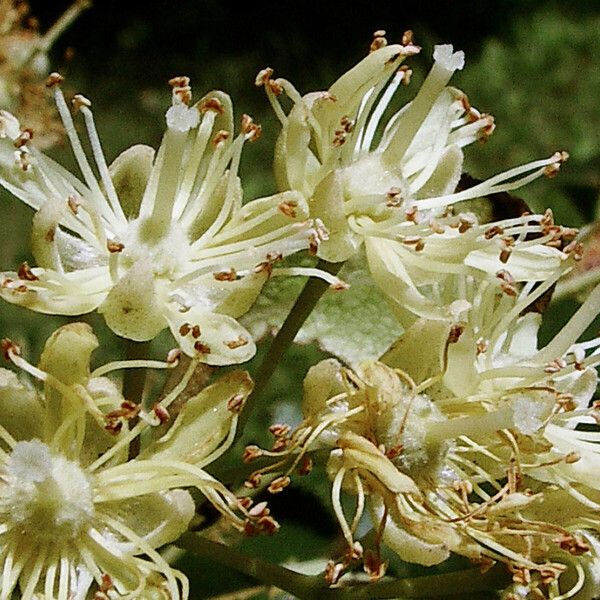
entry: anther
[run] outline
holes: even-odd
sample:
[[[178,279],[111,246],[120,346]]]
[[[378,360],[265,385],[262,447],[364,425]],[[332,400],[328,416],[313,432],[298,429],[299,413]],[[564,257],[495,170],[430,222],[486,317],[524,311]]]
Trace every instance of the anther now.
[[[121,253],[124,249],[125,248],[124,244],[113,240],[107,240],[107,247],[108,251],[112,254],[117,253]]]
[[[268,491],[272,494],[276,494],[282,492],[285,488],[289,486],[290,482],[290,478],[287,476],[283,476],[285,477],[281,477],[274,479],[268,487]]]
[[[199,326],[200,325],[194,324],[191,329],[191,334],[194,339],[198,339],[199,338],[201,334],[201,330]]]
[[[569,154],[565,151],[557,152],[551,157],[555,162],[545,167],[544,171],[544,175],[549,178],[555,177],[558,173],[562,164],[569,158]]]
[[[46,87],[52,87],[57,86],[63,83],[64,81],[64,77],[58,73],[56,72],[52,72],[48,77],[46,81]]]
[[[91,107],[91,101],[87,98],[80,94],[76,94],[72,100],[72,105],[75,111],[79,110],[83,107]]]
[[[213,145],[218,146],[225,141],[230,137],[230,132],[229,132],[225,130],[219,130],[214,137],[212,141]]]
[[[221,102],[216,98],[209,98],[202,102],[199,108],[201,113],[205,113],[210,111],[219,114],[224,114],[224,108]]]
[[[194,349],[200,354],[210,354],[211,350],[209,346],[205,344],[198,340],[194,344]]]
[[[259,71],[255,79],[255,86],[260,87],[265,86],[271,79],[274,72],[272,68],[268,67]]]
[[[226,346],[230,349],[234,350],[241,347],[245,346],[249,343],[248,339],[241,335],[236,338],[238,339],[223,342],[225,346]]]
[[[296,209],[298,205],[297,201],[289,200],[281,202],[278,206],[278,209],[281,213],[290,218],[296,218],[297,212],[296,214]]]
[[[213,273],[213,277],[218,281],[235,281],[237,278],[237,274],[234,268],[228,271],[221,271]]]
[[[78,210],[81,203],[79,199],[73,194],[70,194],[67,199],[67,205],[72,214],[76,215],[78,214]]]
[[[170,417],[168,410],[159,404],[155,404],[152,409],[152,410],[160,425],[162,425],[169,421]]]
[[[235,414],[239,413],[243,407],[245,400],[245,396],[242,394],[236,394],[230,398],[227,402],[227,410]]]
[[[19,279],[29,281],[36,281],[40,279],[32,271],[28,263],[25,261],[19,266],[18,273]]]
[[[185,337],[186,336],[190,333],[191,329],[191,325],[187,322],[182,324],[179,328],[179,332],[181,336]]]
[[[21,356],[21,348],[16,343],[11,340],[7,338],[3,338],[0,342],[0,349],[2,350],[5,360],[11,360],[11,355],[17,356]]]
[[[22,130],[18,137],[14,140],[14,145],[16,148],[20,148],[26,145],[33,138],[34,134],[33,129],[27,128]]]

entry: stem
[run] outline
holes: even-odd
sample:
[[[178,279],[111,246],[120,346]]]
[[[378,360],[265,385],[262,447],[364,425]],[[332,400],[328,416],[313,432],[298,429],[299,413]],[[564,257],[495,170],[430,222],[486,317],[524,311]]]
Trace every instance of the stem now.
[[[267,386],[281,359],[321,297],[329,287],[328,283],[318,278],[311,277],[308,280],[266,353],[254,379],[254,391],[247,400],[245,408],[241,416],[239,430],[241,432],[259,395]],[[340,270],[344,263],[330,263],[321,259],[315,267],[334,275]]]
[[[265,584],[277,587],[303,600],[362,600],[394,598],[410,599],[427,598],[467,598],[467,594],[498,589],[508,585],[509,581],[505,573],[498,569],[493,569],[483,574],[477,569],[395,580],[386,580],[378,582],[333,588],[328,587],[322,576],[309,576],[240,552],[236,549],[189,532],[177,540],[177,545],[197,555],[238,571]],[[461,590],[458,596],[449,595],[448,590]]]
[[[125,369],[123,376],[123,387],[122,391],[124,399],[139,403],[143,403],[143,396],[146,378],[146,369]],[[126,360],[133,360],[144,359],[148,357],[150,346],[150,342],[136,342],[125,338],[125,350]],[[133,459],[139,454],[140,448],[140,439],[138,435],[131,443],[129,447],[129,459]],[[130,427],[134,427],[137,422],[137,418],[130,420]]]

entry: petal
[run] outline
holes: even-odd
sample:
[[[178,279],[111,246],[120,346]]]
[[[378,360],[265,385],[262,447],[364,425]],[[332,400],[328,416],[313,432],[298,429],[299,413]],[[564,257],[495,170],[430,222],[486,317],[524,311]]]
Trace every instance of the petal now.
[[[302,409],[303,415],[307,418],[314,416],[327,408],[326,402],[331,398],[337,394],[345,391],[341,375],[342,373],[342,365],[336,359],[326,359],[311,367],[308,371],[303,384],[303,392]]]
[[[197,464],[201,462],[223,444],[229,434],[235,414],[228,407],[228,402],[234,398],[242,404],[253,390],[253,382],[246,371],[237,370],[228,373],[187,401],[166,435],[154,442],[142,453],[141,458],[152,460],[177,460]]]
[[[43,409],[37,395],[33,389],[23,384],[14,373],[5,369],[0,369],[0,412],[2,416],[2,425],[17,441],[35,438],[42,438],[42,426],[44,419]]]
[[[147,341],[153,339],[167,325],[163,315],[164,307],[157,294],[154,275],[151,265],[146,264],[142,261],[138,261],[114,286],[98,310],[104,317],[108,326],[118,335],[136,341]]]
[[[195,357],[201,354],[203,362],[213,365],[223,365],[238,364],[246,361],[253,357],[256,351],[256,347],[248,331],[233,318],[229,316],[213,312],[197,306],[183,313],[169,307],[166,317],[173,335],[178,342],[182,350],[189,356]],[[193,326],[198,326],[200,331],[199,335],[194,338]]]
[[[110,282],[107,267],[97,267],[61,274],[49,269],[32,269],[33,274],[39,279],[32,281],[19,279],[16,273],[0,273],[0,297],[7,301],[45,314],[68,315],[81,315],[96,309],[106,296]]]

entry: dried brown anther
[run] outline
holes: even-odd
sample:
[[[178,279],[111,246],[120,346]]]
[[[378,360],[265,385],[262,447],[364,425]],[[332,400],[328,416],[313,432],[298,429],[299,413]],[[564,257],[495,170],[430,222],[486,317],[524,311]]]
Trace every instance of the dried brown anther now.
[[[28,263],[25,261],[19,266],[18,273],[19,279],[27,281],[37,281],[40,279],[32,271]]]

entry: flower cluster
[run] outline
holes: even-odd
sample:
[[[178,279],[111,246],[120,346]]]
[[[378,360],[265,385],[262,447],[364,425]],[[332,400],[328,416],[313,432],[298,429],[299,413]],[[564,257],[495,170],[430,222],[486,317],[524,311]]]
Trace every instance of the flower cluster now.
[[[600,592],[600,486],[597,480],[600,407],[593,402],[600,359],[600,338],[580,341],[600,309],[599,286],[552,341],[539,349],[538,332],[544,311],[560,278],[573,272],[584,254],[576,230],[556,225],[551,211],[535,215],[507,193],[541,176],[554,177],[569,155],[561,151],[478,182],[463,174],[463,148],[493,134],[494,118],[473,108],[464,93],[448,85],[454,72],[463,68],[465,55],[449,45],[435,46],[433,66],[413,99],[394,113],[397,92],[410,84],[411,70],[403,62],[420,51],[409,31],[393,46],[377,31],[367,56],[325,91],[301,95],[290,82],[264,68],[257,77],[282,125],[274,160],[279,193],[245,202],[238,172],[244,145],[258,140],[262,128],[244,113],[236,127],[230,96],[214,90],[194,103],[188,77],[171,78],[172,102],[165,115],[166,129],[159,150],[137,144],[107,164],[89,100],[78,93],[68,105],[59,73],[47,80],[82,178],[74,176],[34,147],[28,123],[3,109],[0,113],[0,184],[34,210],[31,248],[36,264],[0,274],[0,296],[7,301],[42,313],[75,316],[98,310],[114,334],[135,342],[148,342],[168,327],[178,345],[165,361],[116,361],[90,372],[90,355],[99,343],[87,325],[72,322],[49,338],[37,367],[25,361],[17,344],[3,340],[5,358],[43,385],[43,392],[0,369],[0,600],[19,590],[21,599],[188,598],[188,582],[158,550],[188,531],[196,508],[188,488],[194,488],[236,529],[248,535],[279,529],[265,503],[251,500],[265,482],[271,494],[287,489],[294,471],[306,476],[322,457],[331,481],[331,503],[346,542],[346,552],[329,562],[324,577],[332,585],[361,564],[372,581],[387,574],[383,545],[408,562],[432,567],[457,554],[486,569],[501,562],[513,579],[503,593],[506,600],[592,598]],[[272,425],[273,449],[247,446],[243,461],[269,460],[247,478],[243,499],[205,470],[232,446],[240,414],[255,385],[244,370],[195,380],[196,369],[240,364],[255,356],[255,340],[238,319],[249,314],[271,277],[309,276],[307,299],[318,277],[337,291],[349,287],[333,273],[350,257],[364,277],[378,286],[403,334],[383,355],[350,368],[331,357],[311,367],[305,379],[300,426]],[[143,396],[130,398],[106,374],[122,369],[175,368],[181,359],[176,380],[163,388],[152,408]],[[300,305],[269,352],[256,380],[264,384],[276,353],[292,340],[308,310]],[[373,534],[359,540],[358,530],[369,519]],[[354,497],[355,509],[349,517],[344,495]],[[286,258],[314,255],[297,267]],[[75,120],[86,130],[87,142],[80,138]],[[345,315],[350,338],[352,315]]]

